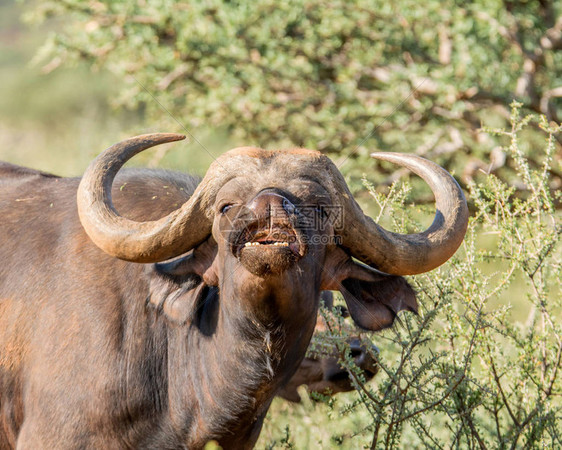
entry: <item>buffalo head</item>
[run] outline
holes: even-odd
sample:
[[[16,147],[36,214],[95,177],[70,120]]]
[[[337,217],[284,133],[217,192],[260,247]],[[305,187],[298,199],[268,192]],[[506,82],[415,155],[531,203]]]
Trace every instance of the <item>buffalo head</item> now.
[[[415,172],[427,182],[435,194],[437,211],[433,224],[423,233],[403,235],[387,231],[366,216],[353,198],[342,176],[330,159],[318,152],[304,149],[271,151],[250,147],[237,148],[222,155],[214,162],[189,200],[179,209],[157,221],[139,223],[121,217],[112,205],[110,188],[114,177],[125,161],[146,148],[162,143],[183,139],[182,135],[154,134],[129,139],[111,147],[93,162],[83,177],[78,193],[78,207],[81,221],[90,238],[104,251],[119,258],[136,262],[160,262],[190,252],[186,257],[161,265],[163,272],[177,274],[195,273],[208,286],[216,287],[229,298],[249,298],[257,308],[286,318],[295,311],[295,303],[307,317],[314,315],[318,305],[304,299],[317,298],[321,289],[342,291],[353,320],[364,329],[377,330],[391,325],[397,312],[403,309],[416,311],[415,297],[403,278],[396,276],[426,272],[442,264],[456,251],[465,234],[468,214],[463,194],[454,179],[440,167],[418,156],[375,152],[372,157],[400,164]],[[262,302],[273,296],[275,302]],[[327,214],[337,215],[326,221]]]

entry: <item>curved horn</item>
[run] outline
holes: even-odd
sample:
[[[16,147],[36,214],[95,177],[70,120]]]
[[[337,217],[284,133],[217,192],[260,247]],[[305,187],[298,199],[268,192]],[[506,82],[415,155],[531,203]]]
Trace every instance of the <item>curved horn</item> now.
[[[417,174],[429,185],[435,196],[437,213],[432,224],[425,232],[404,235],[387,231],[365,215],[355,201],[350,198],[345,204],[345,225],[341,232],[343,246],[349,249],[353,256],[389,274],[402,275],[410,275],[430,271],[447,261],[456,251],[462,242],[468,225],[468,210],[465,198],[458,184],[450,174],[438,165],[419,156],[396,153],[372,153],[371,157],[394,163],[407,168]]]
[[[190,199],[179,209],[156,221],[138,222],[127,219],[119,215],[113,205],[111,197],[111,187],[116,174],[125,162],[140,152],[156,145],[185,139],[184,135],[176,134],[155,133],[134,137],[115,144],[98,156],[88,167],[80,183],[77,195],[78,211],[81,222],[87,234],[97,246],[110,255],[129,261],[146,263],[162,261],[184,253],[203,241],[210,235],[212,223],[205,213],[209,204],[206,177],[200,184]]]

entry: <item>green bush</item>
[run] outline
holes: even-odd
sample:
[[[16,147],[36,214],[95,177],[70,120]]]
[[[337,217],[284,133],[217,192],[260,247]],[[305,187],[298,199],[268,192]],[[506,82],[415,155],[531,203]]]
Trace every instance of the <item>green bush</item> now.
[[[110,69],[121,80],[114,104],[144,111],[151,126],[201,135],[203,129],[221,129],[242,145],[278,146],[301,146],[318,149],[334,157],[359,188],[360,168],[366,165],[369,153],[375,149],[414,152],[434,160],[455,173],[464,188],[484,169],[509,182],[515,177],[516,162],[498,149],[496,139],[476,133],[482,122],[503,127],[509,119],[508,105],[514,98],[524,103],[525,107],[556,121],[562,113],[562,71],[562,7],[559,1],[419,1],[345,0],[238,1],[116,0],[37,0],[28,15],[30,21],[59,16],[63,29],[54,34],[37,57],[49,71],[77,60],[88,62],[95,70]],[[377,182],[393,180],[389,169]],[[535,126],[527,130],[538,139]]]
[[[562,446],[562,362],[562,258],[560,214],[556,212],[549,188],[549,177],[555,145],[554,136],[562,127],[550,127],[543,117],[520,117],[520,104],[513,103],[511,113],[511,128],[486,130],[509,141],[503,149],[516,161],[520,181],[529,191],[525,198],[516,197],[515,190],[491,174],[484,183],[470,185],[470,197],[476,206],[464,243],[452,260],[437,270],[409,278],[418,293],[420,315],[403,314],[395,327],[379,334],[362,336],[366,343],[374,342],[381,350],[378,360],[382,370],[373,382],[367,384],[354,365],[345,341],[350,331],[342,318],[332,311],[322,312],[329,324],[329,334],[317,337],[317,352],[321,353],[322,343],[337,343],[343,365],[353,374],[358,394],[349,398],[323,399],[327,404],[316,408],[275,404],[259,444],[271,448],[290,445],[309,449],[313,444],[342,445],[346,448],[487,448],[502,449],[525,448],[557,448]],[[409,188],[395,184],[389,195],[384,196],[367,186],[379,209],[379,216],[387,215],[391,219],[392,229],[404,232],[418,228],[415,208],[407,202]],[[521,150],[520,136],[533,121],[546,132],[547,139],[537,156],[542,163],[540,168],[532,169]],[[308,421],[319,429],[317,434],[303,430],[299,420],[286,411],[292,408],[295,414],[310,414]],[[348,429],[334,423],[341,417]],[[329,442],[324,435],[332,430]]]

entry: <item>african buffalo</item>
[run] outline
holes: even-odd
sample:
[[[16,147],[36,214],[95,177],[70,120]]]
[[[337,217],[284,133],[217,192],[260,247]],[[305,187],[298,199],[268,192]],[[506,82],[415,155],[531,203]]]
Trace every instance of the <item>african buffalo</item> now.
[[[179,173],[154,170],[126,170],[115,176],[126,161],[147,147],[184,138],[174,134],[154,134],[132,138],[110,147],[91,164],[82,179],[63,178],[7,164],[0,166],[0,448],[37,449],[66,448],[119,449],[131,448],[196,449],[213,439],[225,448],[252,448],[272,398],[288,382],[303,359],[316,322],[320,290],[340,290],[356,325],[372,331],[390,326],[399,310],[417,310],[415,294],[401,275],[421,273],[441,265],[454,253],[464,238],[468,215],[465,199],[454,179],[437,165],[414,155],[379,153],[372,156],[410,168],[427,182],[436,196],[437,213],[434,222],[424,233],[401,235],[384,230],[360,210],[335,165],[319,152],[303,149],[271,151],[248,147],[234,149],[216,159],[201,181]],[[334,210],[339,213],[335,220],[325,220]]]

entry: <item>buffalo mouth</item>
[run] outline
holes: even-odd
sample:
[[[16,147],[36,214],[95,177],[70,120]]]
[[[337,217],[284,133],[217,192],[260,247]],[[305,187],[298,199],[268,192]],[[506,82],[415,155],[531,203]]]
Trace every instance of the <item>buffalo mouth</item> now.
[[[248,227],[238,234],[234,240],[232,247],[233,253],[239,258],[245,251],[261,251],[265,250],[286,251],[290,251],[295,257],[300,258],[304,256],[305,246],[294,227],[281,225],[283,226],[256,228],[258,227]]]
[[[260,276],[270,273],[277,274],[286,270],[293,264],[304,256],[306,252],[306,246],[299,232],[289,224],[282,224],[270,226],[259,226],[259,224],[252,224],[235,234],[231,246],[232,252],[249,271]]]

